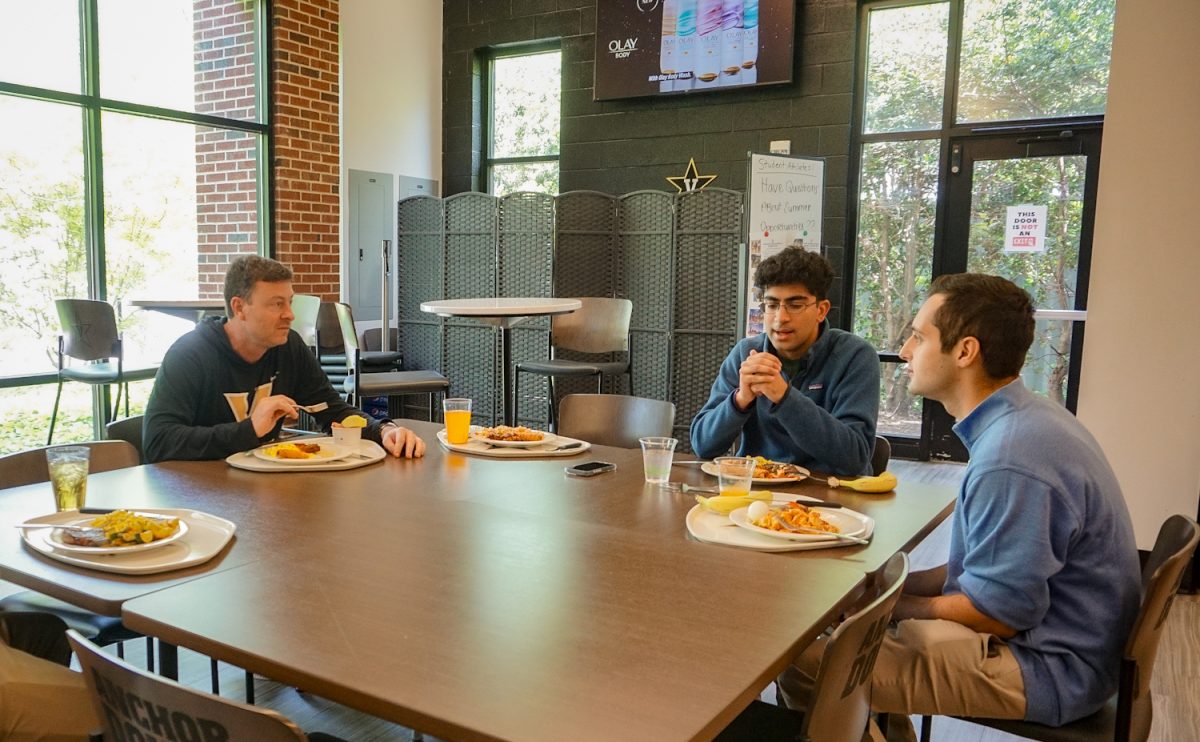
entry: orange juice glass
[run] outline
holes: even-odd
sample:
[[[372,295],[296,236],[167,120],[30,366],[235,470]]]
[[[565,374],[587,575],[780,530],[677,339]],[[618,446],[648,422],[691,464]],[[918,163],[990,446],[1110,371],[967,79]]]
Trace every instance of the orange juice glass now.
[[[443,408],[447,442],[453,444],[464,444],[468,442],[470,434],[471,410],[471,400],[464,398],[449,398],[443,400]]]
[[[721,457],[714,460],[718,472],[720,496],[745,496],[749,494],[756,463],[753,458],[745,457]]]

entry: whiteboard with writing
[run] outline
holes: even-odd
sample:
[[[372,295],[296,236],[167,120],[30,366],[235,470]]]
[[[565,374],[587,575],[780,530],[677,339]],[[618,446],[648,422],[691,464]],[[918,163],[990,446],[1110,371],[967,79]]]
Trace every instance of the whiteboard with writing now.
[[[753,275],[761,261],[794,244],[800,244],[806,249],[819,252],[822,244],[821,233],[825,163],[824,159],[750,153],[747,195],[747,259],[744,328],[746,337],[762,333],[762,316],[759,307],[761,300],[753,286]]]

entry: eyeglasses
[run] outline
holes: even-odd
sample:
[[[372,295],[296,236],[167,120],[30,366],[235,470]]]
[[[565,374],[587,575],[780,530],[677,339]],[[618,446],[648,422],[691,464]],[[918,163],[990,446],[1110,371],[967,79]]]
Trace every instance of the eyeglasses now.
[[[820,302],[816,299],[806,302],[794,299],[781,302],[774,300],[769,300],[762,302],[759,306],[764,313],[774,314],[778,312],[781,306],[785,308],[789,314],[794,314],[799,313]]]

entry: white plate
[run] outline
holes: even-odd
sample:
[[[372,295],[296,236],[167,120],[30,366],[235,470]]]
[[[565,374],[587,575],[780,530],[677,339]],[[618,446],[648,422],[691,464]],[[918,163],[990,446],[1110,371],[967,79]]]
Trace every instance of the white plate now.
[[[539,440],[525,441],[510,441],[494,440],[478,434],[478,429],[472,427],[471,434],[471,440],[478,441],[499,448],[528,448],[555,443],[558,437],[551,433],[543,431],[534,431],[542,433],[543,437]]]
[[[729,515],[729,520],[739,527],[773,538],[791,541],[804,542],[837,540],[836,536],[817,533],[777,531],[755,525],[748,520],[748,506],[732,511]],[[837,527],[842,535],[860,537],[865,530],[865,524],[860,520],[845,513],[840,509],[819,508],[812,508],[818,511],[824,520]]]
[[[331,436],[297,441],[290,441],[271,443],[252,450],[252,454],[256,458],[278,464],[289,466],[303,466],[327,463],[345,458],[354,452],[354,448],[334,441]],[[312,458],[302,459],[291,459],[279,458],[271,455],[266,452],[276,446],[296,442],[320,445],[321,449]]]
[[[176,517],[189,525],[187,536],[158,549],[134,553],[118,558],[108,555],[83,554],[61,551],[51,544],[48,538],[52,529],[22,530],[22,537],[28,547],[51,559],[94,570],[122,574],[151,574],[181,569],[206,562],[221,552],[232,538],[237,526],[228,520],[199,511],[188,509],[138,508],[137,512],[143,512],[161,517]],[[78,513],[64,512],[33,519],[29,523],[44,523],[65,524],[78,517]]]
[[[436,432],[438,440],[444,448],[454,452],[488,457],[501,458],[569,457],[579,455],[591,447],[590,443],[563,436],[554,436],[554,442],[549,444],[541,443],[531,447],[497,447],[477,438],[470,438],[466,444],[452,444],[447,441],[445,428]]]
[[[785,552],[858,546],[853,542],[842,539],[830,539],[818,541],[789,541],[767,536],[736,526],[727,516],[708,511],[696,504],[686,515],[685,524],[690,535],[699,541],[711,544],[767,552]],[[861,538],[869,538],[874,528],[874,520],[868,516],[843,508],[841,512],[846,513],[864,523],[865,531],[859,534]],[[807,498],[795,494],[775,493],[777,503]]]
[[[85,546],[63,542],[61,538],[62,534],[58,529],[45,529],[48,533],[47,540],[55,549],[74,553],[94,555],[113,555],[135,553],[163,547],[183,537],[188,531],[188,524],[181,520],[175,533],[168,537],[147,543],[132,544],[125,546],[107,546],[103,547]],[[75,517],[62,525],[89,527],[93,520],[101,516],[95,515],[88,515]],[[135,510],[136,515],[158,518],[156,515]]]
[[[799,472],[798,476],[774,478],[766,478],[756,477],[752,479],[752,482],[758,484],[775,484],[788,483],[800,481],[808,477],[811,473],[805,468],[795,465]],[[703,472],[712,476],[717,477],[719,472],[717,465],[713,462],[705,462],[700,466]]]
[[[302,466],[288,466],[284,460],[270,459],[263,460],[252,455],[253,451],[235,453],[225,459],[226,463],[235,468],[251,471],[269,473],[302,474],[319,471],[338,471],[358,468],[375,464],[387,458],[387,453],[380,445],[365,439],[351,449],[351,454],[341,459],[327,460]],[[330,440],[324,438],[315,440]]]

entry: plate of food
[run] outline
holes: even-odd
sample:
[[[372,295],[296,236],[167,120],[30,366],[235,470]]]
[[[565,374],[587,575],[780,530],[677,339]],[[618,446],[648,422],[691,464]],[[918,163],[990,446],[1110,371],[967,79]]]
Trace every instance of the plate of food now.
[[[472,431],[472,439],[497,447],[526,448],[553,442],[558,437],[553,434],[528,428],[524,426],[502,426],[478,428]]]
[[[806,468],[790,463],[772,461],[760,456],[753,457],[756,463],[753,482],[759,484],[785,483],[799,481],[808,477],[811,473]],[[718,468],[716,462],[706,462],[700,466],[702,471],[712,476],[718,476]]]
[[[344,458],[355,452],[350,446],[334,443],[329,437],[310,441],[301,441],[267,444],[251,451],[255,458],[287,465],[305,465],[330,462]]]
[[[842,510],[805,506],[797,502],[789,502],[780,507],[770,507],[764,501],[731,511],[729,518],[735,525],[766,536],[791,541],[818,541],[837,540],[836,533],[843,536],[862,537],[868,527],[862,520]],[[795,527],[811,529],[811,532],[797,532],[786,529],[781,520]]]
[[[93,555],[110,555],[140,552],[165,546],[182,538],[189,530],[188,524],[181,519],[127,510],[117,510],[103,515],[78,516],[48,528],[47,542],[55,549],[68,552]],[[36,524],[26,523],[22,528],[32,528]]]

